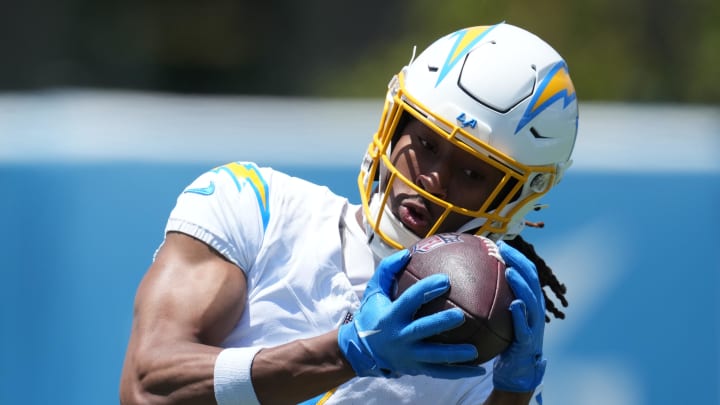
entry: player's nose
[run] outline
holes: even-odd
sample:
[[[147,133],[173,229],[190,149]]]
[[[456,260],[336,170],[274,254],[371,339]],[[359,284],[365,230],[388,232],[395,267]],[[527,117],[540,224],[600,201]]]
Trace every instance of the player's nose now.
[[[441,199],[446,199],[447,195],[447,170],[441,167],[435,167],[433,170],[422,173],[416,178],[416,184],[432,195]]]

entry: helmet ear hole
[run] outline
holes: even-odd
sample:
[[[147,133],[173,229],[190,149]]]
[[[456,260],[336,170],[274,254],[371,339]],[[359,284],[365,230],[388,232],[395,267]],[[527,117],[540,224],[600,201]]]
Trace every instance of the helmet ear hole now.
[[[546,173],[538,173],[530,182],[530,186],[531,190],[537,193],[540,193],[544,191],[548,188],[550,180],[550,175]]]

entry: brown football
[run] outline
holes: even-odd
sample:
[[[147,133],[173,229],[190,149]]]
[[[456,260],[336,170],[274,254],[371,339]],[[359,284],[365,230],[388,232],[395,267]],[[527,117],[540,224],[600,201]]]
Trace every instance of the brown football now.
[[[436,342],[451,343],[470,343],[476,346],[479,355],[474,364],[483,363],[495,357],[507,348],[514,338],[512,318],[509,308],[514,296],[505,278],[505,266],[496,244],[488,238],[459,233],[441,233],[422,239],[410,248],[411,256],[405,270],[398,275],[394,298],[420,279],[436,273],[443,273],[449,276],[450,290],[442,296],[435,299],[422,306],[416,315],[418,317],[450,308],[459,308],[464,312],[465,322],[460,326],[429,339]]]

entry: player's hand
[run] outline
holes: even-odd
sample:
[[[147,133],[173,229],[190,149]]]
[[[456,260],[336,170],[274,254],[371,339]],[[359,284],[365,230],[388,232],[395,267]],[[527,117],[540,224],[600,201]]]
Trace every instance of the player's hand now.
[[[415,313],[421,305],[445,293],[450,288],[447,275],[434,275],[421,280],[409,288],[394,301],[390,300],[390,293],[396,274],[403,270],[409,259],[409,251],[403,250],[388,257],[381,262],[367,286],[361,306],[354,316],[354,320],[340,327],[338,335],[338,345],[358,376],[372,376],[395,377],[402,375],[427,375],[435,377],[452,379],[483,375],[486,371],[479,366],[456,365],[449,364],[473,361],[477,356],[477,350],[470,344],[444,344],[423,342],[426,338],[456,327],[464,322],[464,314],[459,310],[447,310],[413,320]]]
[[[500,355],[494,366],[493,373],[494,387],[503,391],[520,392],[532,392],[541,382],[545,372],[546,362],[542,355],[545,320],[545,307],[544,298],[535,265],[521,253],[502,241],[499,244],[500,253],[507,265],[506,277],[516,297],[510,306],[513,318],[515,337],[514,341],[508,349]]]

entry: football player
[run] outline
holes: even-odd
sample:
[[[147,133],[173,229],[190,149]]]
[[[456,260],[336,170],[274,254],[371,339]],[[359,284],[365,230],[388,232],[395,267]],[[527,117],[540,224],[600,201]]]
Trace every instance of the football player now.
[[[323,187],[250,162],[233,162],[202,174],[181,193],[166,225],[166,237],[137,291],[133,324],[121,380],[122,404],[421,404],[538,404],[546,362],[542,350],[546,312],[563,317],[542,288],[547,285],[565,306],[564,287],[520,235],[528,211],[540,208],[539,199],[559,182],[570,164],[577,131],[577,100],[566,62],[551,46],[526,30],[505,23],[461,29],[438,39],[390,80],[381,121],[362,162],[358,182],[361,204],[357,205]],[[486,236],[496,241],[508,266],[506,277],[517,298],[511,306],[516,339],[504,353],[480,366],[466,365],[478,355],[472,344],[429,344],[425,339],[463,323],[461,310],[448,310],[413,320],[418,307],[448,290],[448,276],[437,274],[419,281],[394,301],[389,298],[394,277],[408,261],[408,246],[429,235],[450,230]]]

